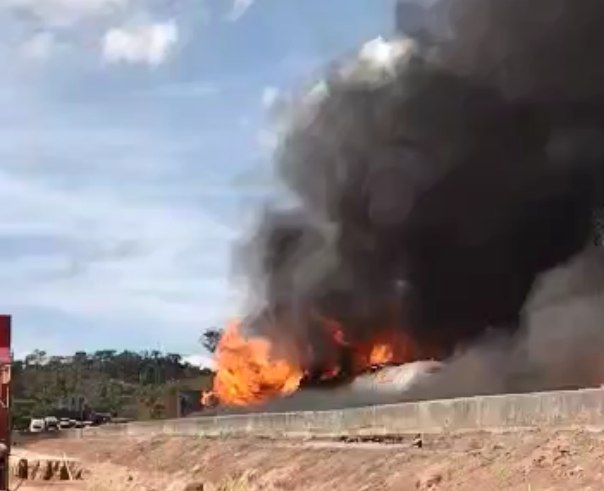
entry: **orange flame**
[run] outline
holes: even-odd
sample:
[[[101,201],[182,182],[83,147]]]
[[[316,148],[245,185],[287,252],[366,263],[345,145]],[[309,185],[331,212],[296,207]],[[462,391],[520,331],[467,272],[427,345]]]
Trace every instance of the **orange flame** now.
[[[263,337],[245,337],[241,331],[241,323],[233,322],[227,328],[222,336],[216,353],[217,371],[214,381],[214,393],[221,402],[230,405],[249,405],[263,403],[277,397],[287,396],[298,390],[303,379],[308,373],[304,360],[312,360],[312,351],[310,347],[306,348],[308,358],[301,360],[299,356],[291,359],[276,356],[270,340]],[[427,352],[425,345],[422,349],[403,329],[392,327],[373,330],[371,339],[355,340],[347,339],[342,325],[336,320],[320,317],[321,322],[334,348],[334,353],[344,354],[344,359],[335,354],[332,360],[323,360],[324,364],[319,375],[314,379],[325,382],[352,377],[378,366],[388,364],[402,364],[424,359],[439,358],[436,351]],[[342,363],[343,359],[347,360],[345,367]]]
[[[387,344],[379,343],[372,347],[369,357],[369,364],[373,366],[376,365],[382,365],[390,363],[394,360],[394,351],[393,346]]]
[[[396,327],[372,330],[373,336],[368,340],[360,340],[352,343],[345,339],[343,327],[336,321],[331,319],[323,319],[324,325],[335,345],[345,347],[352,355],[354,375],[365,371],[376,366],[394,363],[401,364],[417,361],[422,358],[421,350],[414,340],[401,329]],[[341,371],[340,367],[329,367],[323,378],[328,380],[328,374],[334,373],[334,377],[339,375]]]
[[[321,318],[322,323],[325,329],[335,343],[335,344],[343,346],[348,344],[345,339],[344,332],[342,325],[338,322],[334,320],[327,318]]]
[[[212,391],[203,391],[201,396],[201,400],[200,400],[202,407],[214,407],[217,403],[217,399],[216,394]]]
[[[416,361],[421,358],[421,351],[419,347],[412,338],[405,334],[401,329],[390,329],[382,330],[373,341],[369,349],[365,348],[365,353],[368,353],[366,359],[365,363],[371,366],[381,365],[393,363],[400,364]]]
[[[258,404],[279,396],[287,396],[297,390],[303,377],[303,371],[298,364],[284,359],[274,358],[272,346],[268,339],[258,337],[246,338],[241,332],[241,323],[233,322],[227,328],[222,336],[217,349],[216,358],[218,369],[214,382],[214,391],[221,402],[231,405],[243,405]]]

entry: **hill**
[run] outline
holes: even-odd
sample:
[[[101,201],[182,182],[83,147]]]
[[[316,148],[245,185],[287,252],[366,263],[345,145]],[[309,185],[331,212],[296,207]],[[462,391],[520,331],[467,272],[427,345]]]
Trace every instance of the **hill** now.
[[[31,417],[41,417],[52,414],[80,418],[84,418],[92,411],[139,419],[156,419],[174,416],[178,392],[182,390],[205,390],[211,387],[213,374],[209,369],[201,369],[185,362],[179,354],[166,354],[156,351],[142,352],[102,350],[92,353],[78,352],[71,356],[48,356],[45,352],[37,350],[22,360],[14,361],[12,369],[12,414],[14,427],[21,428],[27,425]]]

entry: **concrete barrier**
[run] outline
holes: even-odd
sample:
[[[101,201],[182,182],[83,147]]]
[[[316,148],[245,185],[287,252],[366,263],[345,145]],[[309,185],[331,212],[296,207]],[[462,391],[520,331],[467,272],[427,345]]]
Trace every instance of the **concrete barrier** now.
[[[490,430],[514,430],[539,427],[555,427],[559,428],[586,427],[604,429],[604,389],[492,396],[430,401],[328,411],[277,413],[259,413],[244,415],[201,417],[148,422],[139,422],[73,431],[70,436],[75,437],[151,436],[160,435],[208,437],[239,436],[254,436],[274,438],[359,436],[368,435],[393,435]]]

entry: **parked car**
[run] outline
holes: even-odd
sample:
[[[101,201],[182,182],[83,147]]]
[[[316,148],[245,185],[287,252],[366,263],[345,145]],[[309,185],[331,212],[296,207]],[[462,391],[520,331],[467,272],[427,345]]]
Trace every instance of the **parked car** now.
[[[59,422],[59,428],[62,429],[68,429],[72,427],[72,424],[70,419],[68,418],[61,418]]]
[[[112,422],[112,415],[109,413],[94,413],[92,417],[92,421],[94,426],[101,425]]]
[[[46,430],[45,420],[41,418],[32,418],[30,422],[29,429],[30,433],[40,433]]]
[[[45,425],[45,429],[48,431],[58,431],[59,429],[59,419],[53,416],[48,416],[44,418]]]

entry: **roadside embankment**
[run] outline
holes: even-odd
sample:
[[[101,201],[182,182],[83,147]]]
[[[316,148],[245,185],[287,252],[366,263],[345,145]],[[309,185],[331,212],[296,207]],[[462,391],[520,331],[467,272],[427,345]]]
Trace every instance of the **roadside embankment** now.
[[[572,428],[577,427],[604,428],[604,390],[599,389],[550,392],[513,395],[513,394],[420,402],[327,411],[311,411],[280,413],[257,413],[237,415],[200,417],[148,422],[138,422],[63,432],[61,436],[80,438],[85,437],[152,436],[158,435],[219,437],[224,436],[250,436],[272,438],[297,438],[426,433],[524,429],[538,427]]]

